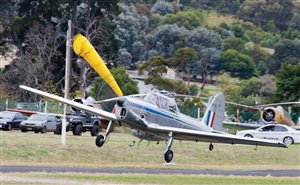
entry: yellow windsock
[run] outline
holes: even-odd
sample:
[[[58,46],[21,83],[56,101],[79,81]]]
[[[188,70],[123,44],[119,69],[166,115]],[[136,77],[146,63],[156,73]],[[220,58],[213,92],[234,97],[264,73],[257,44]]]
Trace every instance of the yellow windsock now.
[[[123,96],[123,94],[121,90],[110,72],[102,59],[98,54],[95,49],[91,44],[85,37],[80,34],[77,34],[74,38],[73,45],[73,49],[77,55],[78,55],[86,60],[90,65],[102,78],[106,83],[110,86],[117,96]]]

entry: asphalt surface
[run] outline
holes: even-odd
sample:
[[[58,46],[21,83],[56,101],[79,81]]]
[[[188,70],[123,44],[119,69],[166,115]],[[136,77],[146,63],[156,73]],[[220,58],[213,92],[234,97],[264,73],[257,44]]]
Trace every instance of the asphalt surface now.
[[[57,173],[66,172],[89,173],[97,173],[120,174],[135,174],[139,173],[144,174],[171,174],[194,175],[217,175],[230,176],[228,175],[235,176],[257,176],[288,177],[300,177],[300,170],[272,170],[250,171],[240,171],[206,170],[195,170],[173,169],[137,169],[115,168],[79,168],[57,167],[50,167],[28,166],[0,166],[0,172],[5,173],[15,173],[40,172]]]

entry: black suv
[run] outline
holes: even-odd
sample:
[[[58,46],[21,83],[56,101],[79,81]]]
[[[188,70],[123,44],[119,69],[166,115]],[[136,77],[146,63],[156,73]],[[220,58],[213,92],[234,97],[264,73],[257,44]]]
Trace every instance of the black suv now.
[[[101,125],[101,121],[99,117],[93,116],[91,114],[79,112],[78,112],[68,115],[67,116],[67,122],[68,122],[66,130],[68,131],[71,130],[73,131],[73,135],[78,135],[79,137],[82,133],[83,132],[89,131],[91,132],[91,136],[97,136],[99,132],[99,129]],[[61,134],[61,124],[59,124],[54,132],[54,134]]]

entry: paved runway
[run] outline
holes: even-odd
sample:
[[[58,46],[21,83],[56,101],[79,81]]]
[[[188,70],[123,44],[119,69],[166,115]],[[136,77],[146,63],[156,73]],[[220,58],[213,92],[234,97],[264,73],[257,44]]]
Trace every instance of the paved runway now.
[[[172,174],[195,175],[219,175],[230,176],[228,175],[237,176],[262,176],[285,177],[300,177],[300,170],[272,170],[250,171],[234,171],[212,170],[195,170],[173,169],[137,169],[115,168],[80,168],[58,167],[50,167],[28,166],[0,166],[0,172],[4,173],[29,172],[47,172],[52,173],[67,172],[90,173],[98,173],[121,174],[132,173],[155,174]]]

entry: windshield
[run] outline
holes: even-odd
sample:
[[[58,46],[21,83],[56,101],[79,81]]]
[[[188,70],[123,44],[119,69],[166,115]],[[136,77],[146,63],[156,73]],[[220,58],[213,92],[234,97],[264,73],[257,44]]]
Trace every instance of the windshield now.
[[[0,112],[0,119],[8,119],[13,118],[15,113],[11,112]]]
[[[27,119],[30,120],[39,121],[43,121],[47,120],[47,115],[35,114],[33,115],[32,115]]]

